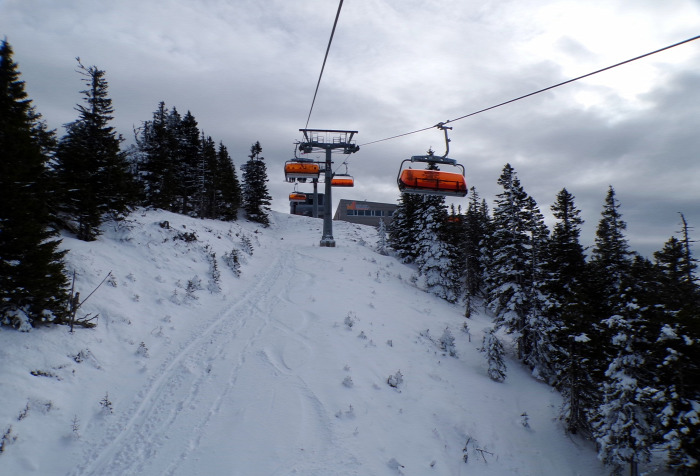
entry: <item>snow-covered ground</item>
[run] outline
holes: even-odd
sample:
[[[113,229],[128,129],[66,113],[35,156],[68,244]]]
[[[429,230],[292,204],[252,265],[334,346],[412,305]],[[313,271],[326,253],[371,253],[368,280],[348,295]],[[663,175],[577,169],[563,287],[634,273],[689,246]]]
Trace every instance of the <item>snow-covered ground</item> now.
[[[40,328],[28,333],[0,329],[0,427],[6,442],[0,461],[0,475],[209,475],[554,475],[605,475],[591,443],[565,434],[557,416],[561,397],[510,358],[505,383],[490,381],[484,356],[479,351],[484,330],[492,324],[486,315],[465,320],[462,307],[449,304],[421,291],[411,279],[415,270],[375,251],[376,229],[334,221],[335,248],[320,248],[321,220],[274,213],[268,230],[243,220],[231,223],[194,219],[164,212],[140,210],[119,226],[109,225],[98,241],[86,244],[66,236],[68,269],[77,271],[76,287],[83,299],[112,271],[111,275],[82,306],[77,317],[99,315],[96,329]],[[439,340],[447,328],[455,338],[456,358],[441,350]],[[237,278],[222,257],[238,249],[242,275]],[[221,280],[212,281],[211,253],[215,254]]]

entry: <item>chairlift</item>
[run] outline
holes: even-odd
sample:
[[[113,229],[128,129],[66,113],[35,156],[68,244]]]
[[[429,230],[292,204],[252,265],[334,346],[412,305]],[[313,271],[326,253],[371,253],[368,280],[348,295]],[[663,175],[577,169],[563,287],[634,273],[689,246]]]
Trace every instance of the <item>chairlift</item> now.
[[[294,158],[296,159],[286,161],[284,166],[285,178],[288,182],[293,182],[297,181],[304,182],[308,179],[318,179],[320,174],[320,169],[319,164],[309,159],[302,159]]]
[[[345,165],[345,173],[339,174],[334,173],[330,183],[332,187],[354,187],[354,178],[348,174],[348,170],[347,161],[342,164]]]
[[[289,201],[292,202],[305,202],[307,197],[305,193],[295,191],[289,194]]]
[[[413,156],[402,161],[397,178],[398,189],[403,193],[424,194],[428,195],[465,197],[468,191],[465,176],[464,166],[447,157],[450,140],[447,136],[447,129],[452,129],[441,123],[435,126],[445,131],[446,151],[443,157],[435,156],[432,150],[428,150],[428,155]],[[428,164],[426,169],[403,168],[406,162]],[[461,169],[461,173],[457,172],[442,171],[437,168],[438,165],[447,165]]]

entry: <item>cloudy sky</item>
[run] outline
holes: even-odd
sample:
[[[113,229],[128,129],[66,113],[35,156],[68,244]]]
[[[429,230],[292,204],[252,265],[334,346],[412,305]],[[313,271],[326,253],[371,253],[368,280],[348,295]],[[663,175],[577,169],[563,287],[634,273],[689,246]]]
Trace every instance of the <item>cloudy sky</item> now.
[[[334,189],[334,197],[395,203],[397,199],[396,177],[401,160],[432,148],[441,155],[445,149],[442,132],[433,129],[382,142],[369,143],[450,120],[678,42],[700,34],[700,1],[690,0],[346,0],[343,7],[308,128],[356,130],[360,151],[350,156],[336,156],[336,165],[346,158],[357,186],[346,190]],[[74,57],[105,70],[115,111],[114,127],[131,143],[134,127],[149,119],[161,100],[182,113],[190,110],[206,134],[227,146],[238,168],[245,161],[251,144],[260,140],[268,168],[274,210],[287,211],[291,185],[284,182],[283,163],[293,156],[294,143],[302,136],[338,5],[337,0],[0,0],[0,34],[11,44],[28,93],[45,120],[62,135],[62,125],[77,118],[74,106],[80,102],[82,85]],[[608,186],[614,186],[632,248],[648,256],[679,229],[681,211],[700,237],[700,44],[697,40],[618,68],[451,124],[450,156],[466,166],[467,180],[491,206],[499,188],[496,182],[506,162],[513,165],[527,193],[533,196],[545,214],[562,187],[573,194],[586,222],[582,242],[591,245]],[[466,207],[467,198],[453,201]]]

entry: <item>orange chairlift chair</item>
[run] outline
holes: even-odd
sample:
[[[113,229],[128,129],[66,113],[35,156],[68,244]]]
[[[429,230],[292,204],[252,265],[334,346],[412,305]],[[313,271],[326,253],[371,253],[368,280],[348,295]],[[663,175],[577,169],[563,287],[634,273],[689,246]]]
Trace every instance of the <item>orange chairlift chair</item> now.
[[[285,162],[284,170],[285,174],[285,179],[289,182],[293,182],[297,181],[304,182],[308,179],[315,179],[319,178],[320,170],[318,163],[308,159],[294,159]]]
[[[449,150],[449,139],[447,135],[447,129],[452,129],[441,123],[435,126],[445,131],[447,150],[444,156],[440,157],[433,154],[432,150],[428,151],[428,155],[413,156],[409,159],[402,161],[397,178],[398,189],[402,192],[409,193],[433,195],[462,197],[466,196],[468,191],[465,176],[464,166],[451,159],[446,157]],[[428,168],[422,169],[402,168],[406,162],[428,164]],[[438,170],[436,165],[448,165],[461,169],[461,173]]]
[[[345,173],[341,174],[334,173],[331,182],[331,187],[354,187],[354,178],[348,174],[348,169],[347,160],[342,164],[345,165]]]

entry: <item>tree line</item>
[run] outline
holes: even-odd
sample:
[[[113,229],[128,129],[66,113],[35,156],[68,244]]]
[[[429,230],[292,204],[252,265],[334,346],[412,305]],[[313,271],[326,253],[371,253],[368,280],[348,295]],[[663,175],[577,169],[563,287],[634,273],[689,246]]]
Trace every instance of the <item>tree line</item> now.
[[[59,233],[64,230],[85,241],[95,240],[101,234],[101,225],[108,220],[120,220],[137,206],[158,208],[195,217],[236,221],[242,208],[247,219],[268,226],[271,197],[267,190],[267,173],[260,142],[252,144],[247,162],[243,164],[241,182],[226,146],[204,134],[190,110],[182,117],[174,107],[169,110],[162,101],[151,118],[135,129],[135,145],[123,147],[124,138],[110,125],[114,114],[105,72],[95,66],[85,67],[77,57],[77,70],[85,87],[81,92],[83,103],[76,106],[77,118],[64,126],[65,134],[60,137],[48,127],[28,97],[9,43],[4,39],[0,44],[0,213],[0,324],[26,330],[42,324],[67,322],[70,299],[64,259],[66,251],[60,245]]]
[[[470,317],[480,303],[493,315],[495,329],[512,335],[515,355],[540,379],[559,390],[565,399],[560,415],[569,433],[581,433],[596,440],[600,458],[617,472],[627,464],[633,476],[655,450],[666,451],[669,467],[681,474],[697,474],[700,455],[700,289],[696,275],[697,263],[691,252],[690,227],[680,213],[680,230],[655,253],[653,262],[630,250],[625,234],[626,227],[612,185],[608,191],[589,257],[580,242],[582,220],[571,193],[562,188],[551,208],[556,223],[550,231],[535,200],[525,192],[512,165],[506,164],[497,182],[503,189],[496,197],[493,212],[472,186],[467,211],[445,207],[444,197],[402,194],[389,231],[388,244],[402,261],[415,264],[425,289],[450,302],[465,301],[465,317]],[[493,332],[487,332],[483,349],[495,366],[488,371],[496,381],[505,378],[501,347]]]

